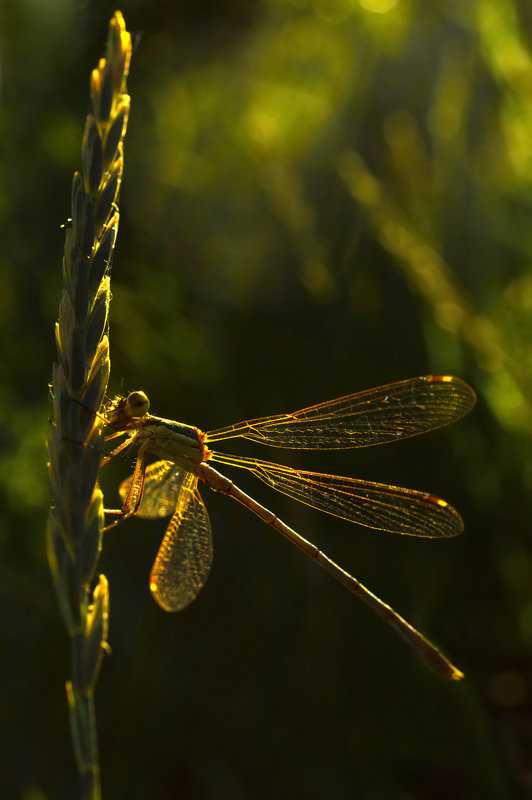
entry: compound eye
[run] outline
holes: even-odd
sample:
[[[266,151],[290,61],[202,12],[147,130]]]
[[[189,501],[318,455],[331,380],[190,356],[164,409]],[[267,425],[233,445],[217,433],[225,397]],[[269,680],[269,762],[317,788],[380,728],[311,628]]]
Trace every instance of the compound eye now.
[[[126,409],[130,416],[136,418],[144,416],[149,410],[150,402],[146,394],[141,391],[136,391],[129,394],[126,401]]]

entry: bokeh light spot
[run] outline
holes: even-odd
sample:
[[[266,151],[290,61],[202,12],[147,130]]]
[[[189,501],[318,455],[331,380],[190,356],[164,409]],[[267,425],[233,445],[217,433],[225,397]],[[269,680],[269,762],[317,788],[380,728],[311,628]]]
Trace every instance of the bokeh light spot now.
[[[397,0],[360,0],[361,7],[365,9],[374,13],[383,14],[393,9],[397,4]]]

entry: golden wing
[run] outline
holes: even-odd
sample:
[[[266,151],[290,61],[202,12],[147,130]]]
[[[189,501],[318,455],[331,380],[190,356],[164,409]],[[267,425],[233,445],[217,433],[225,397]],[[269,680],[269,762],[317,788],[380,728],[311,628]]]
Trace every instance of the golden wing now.
[[[155,599],[162,608],[170,612],[182,610],[196,598],[206,581],[212,564],[212,540],[211,527],[207,511],[197,488],[197,476],[191,473],[182,473],[178,499],[175,510],[156,557],[150,576],[150,588]]]
[[[476,401],[475,392],[465,383],[456,377],[431,375],[410,379],[360,392],[289,413],[245,421],[207,433],[205,441],[210,443],[238,437],[278,447],[301,449],[333,449],[358,448],[396,441],[437,429],[461,418],[472,409]]]
[[[275,490],[317,509],[364,526],[395,533],[425,537],[444,537],[455,536],[463,531],[463,522],[457,511],[445,501],[429,493],[358,479],[299,470],[286,466],[260,460],[225,454],[214,451],[211,457],[213,461],[247,470]]]
[[[149,465],[146,469],[141,503],[135,514],[142,518],[161,518],[169,516],[175,512],[185,474],[183,470],[170,461],[159,461]],[[119,493],[121,498],[124,503],[129,493],[133,476],[131,475],[120,484]]]

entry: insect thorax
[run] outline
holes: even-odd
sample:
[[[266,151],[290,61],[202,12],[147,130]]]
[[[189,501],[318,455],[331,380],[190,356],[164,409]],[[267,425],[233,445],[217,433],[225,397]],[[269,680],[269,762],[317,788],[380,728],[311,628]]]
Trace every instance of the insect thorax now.
[[[154,455],[158,458],[174,462],[188,471],[195,471],[195,467],[205,459],[204,435],[197,428],[156,417],[152,417],[147,425],[143,426],[140,438],[147,444],[146,451]]]

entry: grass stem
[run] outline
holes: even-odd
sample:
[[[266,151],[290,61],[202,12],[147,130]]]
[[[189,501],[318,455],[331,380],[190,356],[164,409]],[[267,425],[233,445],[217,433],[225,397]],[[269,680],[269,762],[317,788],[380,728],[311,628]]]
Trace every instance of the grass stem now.
[[[54,364],[52,385],[54,412],[48,443],[51,502],[47,527],[47,552],[60,607],[71,641],[71,679],[66,685],[74,750],[79,774],[82,800],[98,800],[101,795],[94,698],[94,689],[103,655],[108,650],[107,639],[109,599],[107,579],[100,574],[95,590],[91,590],[101,550],[104,522],[103,496],[97,481],[103,447],[103,423],[98,414],[106,391],[110,368],[108,329],[111,263],[119,222],[118,200],[123,168],[123,141],[127,126],[130,99],[125,90],[131,54],[131,36],[126,30],[122,15],[117,10],[110,23],[106,54],[91,75],[90,90],[92,110],[87,116],[82,145],[82,169],[73,179],[71,218],[66,226],[62,293],[56,332],[58,362]]]

